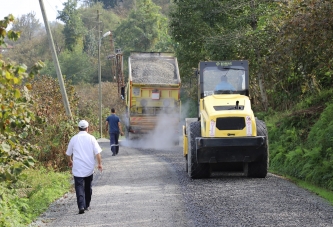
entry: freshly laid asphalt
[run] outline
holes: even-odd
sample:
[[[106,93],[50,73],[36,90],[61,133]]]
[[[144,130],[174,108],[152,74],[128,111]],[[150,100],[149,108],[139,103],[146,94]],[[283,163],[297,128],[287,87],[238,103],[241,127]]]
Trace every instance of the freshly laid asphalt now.
[[[209,179],[192,180],[186,175],[184,160],[182,156],[182,147],[177,146],[163,150],[136,148],[121,146],[118,156],[111,156],[108,140],[99,140],[100,145],[103,149],[102,156],[104,171],[94,175],[91,209],[83,214],[78,214],[75,193],[69,193],[52,204],[49,209],[29,226],[99,226],[132,227],[141,226],[148,227],[163,226],[167,227],[176,226],[203,226],[207,227],[214,226],[309,226],[333,226],[333,207],[328,202],[280,177],[270,174],[264,179],[255,179],[247,178],[241,174],[215,174]]]

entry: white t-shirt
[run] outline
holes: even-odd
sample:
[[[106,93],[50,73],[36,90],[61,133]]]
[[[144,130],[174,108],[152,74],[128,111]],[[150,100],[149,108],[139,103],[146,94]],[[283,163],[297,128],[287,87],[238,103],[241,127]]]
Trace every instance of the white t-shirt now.
[[[102,151],[102,150],[94,136],[91,135],[85,131],[80,131],[77,135],[73,136],[70,141],[66,153],[70,157],[73,153],[73,163],[72,172],[74,176],[79,177],[86,177],[92,175],[94,170],[95,162],[95,156]]]

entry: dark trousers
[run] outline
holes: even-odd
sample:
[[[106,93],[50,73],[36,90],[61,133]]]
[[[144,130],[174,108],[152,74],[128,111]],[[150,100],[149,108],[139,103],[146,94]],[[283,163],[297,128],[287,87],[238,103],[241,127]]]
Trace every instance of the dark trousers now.
[[[76,194],[77,200],[78,209],[87,208],[91,205],[90,204],[92,193],[92,185],[93,175],[91,175],[87,177],[75,177],[74,175],[75,187]]]
[[[119,136],[119,133],[109,133],[110,137],[110,144],[112,153],[116,155],[117,153],[118,155],[119,147],[118,140]]]

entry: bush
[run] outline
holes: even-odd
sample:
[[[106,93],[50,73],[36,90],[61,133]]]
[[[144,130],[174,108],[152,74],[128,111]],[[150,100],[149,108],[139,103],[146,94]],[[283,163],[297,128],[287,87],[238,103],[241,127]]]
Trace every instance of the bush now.
[[[78,99],[75,93],[74,87],[70,86],[68,82],[64,79],[68,99],[73,117],[71,120],[66,114],[58,81],[48,76],[38,76],[32,83],[33,88],[32,92],[32,96],[37,105],[34,108],[34,112],[43,120],[35,123],[35,127],[38,127],[42,131],[41,135],[36,136],[29,138],[41,148],[33,153],[34,158],[38,160],[40,165],[54,168],[56,170],[67,170],[67,160],[65,154],[70,138],[78,131],[76,126],[78,119],[75,115],[77,107]]]
[[[268,129],[270,138],[270,168],[275,171],[281,174],[286,174],[333,191],[333,119],[330,117],[333,110],[333,103],[327,103],[326,107],[317,108],[327,99],[327,94],[331,92],[324,92],[323,96],[307,100],[306,103],[299,104],[297,108],[294,112],[285,115],[278,113],[273,117],[269,118]]]
[[[30,154],[39,148],[29,141],[29,137],[40,133],[38,128],[34,127],[32,123],[38,119],[32,110],[33,102],[28,92],[31,88],[30,81],[40,68],[43,66],[41,62],[37,63],[29,74],[26,71],[27,67],[24,65],[18,65],[12,62],[6,62],[2,60],[2,56],[0,54],[0,83],[1,87],[0,92],[0,101],[1,105],[0,120],[0,181],[5,181],[9,187],[11,183],[15,182],[20,173],[25,169],[33,165],[34,161]]]

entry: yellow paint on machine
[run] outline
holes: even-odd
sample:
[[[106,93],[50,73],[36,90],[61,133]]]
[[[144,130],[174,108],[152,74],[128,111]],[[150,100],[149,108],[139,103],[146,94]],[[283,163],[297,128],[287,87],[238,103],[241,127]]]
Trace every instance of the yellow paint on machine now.
[[[186,134],[186,129],[184,125],[183,126],[183,153],[185,157],[188,153],[188,138]]]

